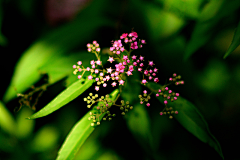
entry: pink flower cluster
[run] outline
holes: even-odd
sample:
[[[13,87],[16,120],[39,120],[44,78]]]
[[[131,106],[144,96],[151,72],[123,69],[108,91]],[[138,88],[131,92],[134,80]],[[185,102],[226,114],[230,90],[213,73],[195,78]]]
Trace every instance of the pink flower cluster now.
[[[155,66],[154,62],[152,61],[145,62],[144,57],[140,55],[141,56],[131,55],[131,51],[137,49],[142,48],[142,44],[146,44],[145,40],[138,38],[138,34],[133,31],[130,33],[123,33],[118,40],[112,41],[112,46],[108,49],[113,53],[109,57],[107,61],[115,64],[111,67],[107,68],[103,68],[100,54],[100,49],[99,45],[96,40],[91,44],[87,44],[88,52],[93,52],[96,56],[97,60],[92,60],[90,63],[91,67],[84,68],[81,61],[77,61],[77,65],[73,65],[74,70],[73,74],[82,73],[78,77],[78,79],[81,79],[84,73],[88,71],[91,74],[88,74],[88,80],[94,80],[96,83],[95,90],[98,91],[100,90],[100,86],[107,87],[110,82],[112,87],[117,87],[115,86],[123,87],[126,81],[125,77],[133,75],[133,71],[141,72],[143,76],[141,80],[140,79],[141,84],[145,85],[151,81],[157,83],[159,82],[159,78],[157,76],[158,70]],[[164,104],[167,105],[168,101],[172,101],[176,100],[179,95],[178,93],[175,93],[166,86],[163,88],[159,89],[157,93],[156,92],[156,97],[163,96],[164,100]],[[141,105],[145,102],[147,107],[150,107],[150,103],[148,102],[152,93],[147,94],[147,90],[143,90],[143,95],[139,95]],[[173,73],[173,77],[169,78],[169,81],[175,83],[175,85],[184,84],[184,81],[179,81],[180,77]],[[130,51],[127,51],[124,46],[126,44],[130,46]],[[166,112],[161,112],[160,115],[164,114]]]

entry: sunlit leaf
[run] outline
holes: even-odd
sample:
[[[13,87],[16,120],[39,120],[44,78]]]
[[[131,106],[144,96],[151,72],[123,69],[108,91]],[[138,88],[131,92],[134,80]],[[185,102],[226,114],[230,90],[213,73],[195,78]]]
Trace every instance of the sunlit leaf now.
[[[36,113],[29,117],[29,119],[34,119],[42,117],[48,115],[53,112],[57,110],[71,101],[80,95],[92,85],[94,81],[92,80],[86,80],[82,78],[71,85],[63,91],[49,103],[46,106]]]
[[[74,81],[76,81],[77,77],[76,79],[77,76],[73,74],[73,70],[72,66],[77,63],[77,61],[81,60],[83,64],[81,64],[85,67],[90,66],[90,61],[96,59],[94,55],[94,54],[86,52],[78,52],[80,53],[76,53],[68,55],[64,55],[60,57],[53,57],[46,62],[43,66],[39,68],[39,71],[42,73],[47,73],[49,78],[48,81],[51,85],[52,84],[67,76],[71,75],[74,77]],[[86,74],[85,75],[86,77]]]
[[[168,104],[168,106],[173,108],[173,109],[178,111],[178,114],[173,117],[186,129],[200,140],[203,142],[208,144],[216,150],[223,159],[223,156],[221,148],[221,147],[219,143],[216,139],[211,133],[208,127],[208,125],[204,118],[198,110],[192,103],[181,97],[180,98],[179,96],[177,100],[173,102]],[[163,87],[162,86],[158,84],[152,83],[151,82],[147,84],[147,87],[155,93],[157,93],[158,90],[155,89],[159,88]],[[163,102],[163,98],[161,97],[157,97],[157,100],[158,98],[162,104]]]
[[[75,155],[76,155],[78,150],[83,144],[90,135],[95,129],[96,128],[91,126],[92,121],[90,121],[88,120],[89,116],[89,113],[93,111],[91,110],[78,122],[77,122],[68,135],[60,150],[58,155],[57,160],[72,159],[73,159]],[[119,90],[117,89],[110,94],[111,96],[111,100],[115,100],[119,92]],[[104,116],[106,114],[102,114],[99,118],[100,121]]]
[[[235,32],[234,36],[232,40],[232,42],[228,49],[223,58],[224,58],[224,59],[232,53],[240,44],[240,20],[239,22]]]
[[[61,59],[61,55],[79,46],[85,46],[87,42],[92,40],[94,34],[96,34],[97,29],[102,26],[107,26],[111,25],[111,22],[103,17],[99,18],[98,14],[94,12],[96,14],[91,14],[92,17],[86,16],[80,16],[73,22],[56,29],[52,31],[44,37],[40,39],[31,46],[22,56],[16,66],[15,71],[13,75],[12,80],[8,89],[4,96],[4,103],[16,97],[16,92],[23,92],[39,80],[41,75],[39,69],[47,62],[52,58]],[[98,8],[97,4],[94,3],[93,8],[90,7],[89,10],[84,10],[86,14],[94,8]]]
[[[16,131],[16,124],[14,119],[10,112],[8,111],[4,104],[0,101],[0,129],[5,131],[5,132],[10,134],[15,135]]]
[[[25,118],[30,117],[28,116],[32,115],[33,111],[29,108],[25,107],[20,110],[18,115],[17,116],[16,120],[17,126],[17,130],[16,134],[19,139],[23,139],[26,138],[33,132],[35,121],[30,121]]]

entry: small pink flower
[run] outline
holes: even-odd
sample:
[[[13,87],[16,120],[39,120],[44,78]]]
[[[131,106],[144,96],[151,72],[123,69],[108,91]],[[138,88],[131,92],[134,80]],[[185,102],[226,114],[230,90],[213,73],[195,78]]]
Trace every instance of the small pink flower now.
[[[157,92],[156,97],[159,97],[159,94]]]
[[[132,75],[132,72],[130,70],[125,73],[129,76]]]
[[[78,61],[77,63],[78,65],[82,65],[82,61]]]
[[[97,48],[96,51],[99,52],[100,52],[100,48]]]
[[[147,103],[146,106],[149,107],[150,105],[150,103]]]
[[[145,84],[147,83],[146,79],[142,79],[142,83]]]
[[[150,73],[154,72],[150,69],[149,72]]]
[[[173,77],[176,77],[176,73],[175,74],[174,72]]]
[[[87,47],[90,48],[91,46],[90,42],[89,44],[88,42]]]
[[[165,87],[165,90],[168,90],[168,87]]]
[[[123,39],[127,37],[129,35],[127,33],[123,33],[120,37],[120,39]]]
[[[88,78],[90,80],[92,80],[93,76],[91,75],[89,75]]]
[[[164,104],[167,104],[169,102],[166,100],[165,99]]]
[[[154,68],[154,72],[157,72],[159,70],[156,68]]]
[[[133,62],[133,65],[136,66],[137,66],[137,62]]]
[[[179,93],[176,93],[176,96],[179,96]]]
[[[169,81],[172,81],[173,79],[174,78],[169,78]]]
[[[153,66],[154,65],[153,61],[149,61],[149,66]]]
[[[95,69],[95,73],[98,74],[99,72],[99,70],[97,69]]]
[[[111,64],[114,60],[114,58],[109,56],[109,59],[106,61],[109,61]]]
[[[136,60],[136,56],[134,54],[132,57],[133,60]]]
[[[127,65],[126,60],[125,62],[124,60],[123,65]]]
[[[147,42],[145,40],[141,40],[141,43],[144,44]]]
[[[175,111],[175,114],[178,114],[178,111]]]
[[[138,36],[137,32],[134,32],[130,33],[133,37],[137,38]]]
[[[143,104],[143,101],[141,101],[140,104]]]
[[[95,86],[95,90],[98,91],[99,91],[99,86]]]
[[[130,63],[130,60],[128,58],[127,63]]]
[[[96,81],[99,81],[99,78],[95,78]]]
[[[121,80],[119,81],[119,85],[123,85],[125,81]]]
[[[154,78],[154,82],[156,83],[160,81],[159,80],[158,78]]]
[[[76,65],[73,65],[74,70],[76,67]]]
[[[88,52],[91,52],[91,48],[88,48]]]
[[[114,87],[116,86],[116,82],[114,82],[111,84],[113,88]]]
[[[96,45],[97,43],[97,41],[93,41],[93,44]]]
[[[111,67],[109,68],[107,68],[107,73],[111,73],[112,71]]]
[[[90,71],[90,68],[88,67],[85,69],[88,71]]]
[[[143,93],[146,94],[147,94],[147,90],[144,90]]]
[[[117,51],[116,54],[118,55],[122,52],[119,51]]]
[[[160,93],[161,91],[159,88],[158,92]]]
[[[110,81],[110,76],[108,74],[106,77],[107,82],[109,79]]]
[[[128,58],[128,56],[127,55],[123,55],[123,60],[127,60]]]
[[[96,63],[97,65],[101,65],[102,62],[99,60],[97,60]]]
[[[142,61],[144,60],[144,57],[142,56],[141,55],[139,59]]]
[[[151,74],[154,76],[156,76],[156,73]]]
[[[142,70],[142,68],[138,68],[138,71],[141,72]]]
[[[143,67],[145,65],[142,63],[140,63],[140,67]]]
[[[103,87],[106,87],[108,85],[105,83],[104,82]]]
[[[149,76],[149,80],[152,80],[152,76]]]
[[[177,97],[174,97],[174,100],[177,100]]]
[[[78,79],[81,79],[83,77],[80,75],[78,75]]]
[[[160,112],[161,117],[163,114],[163,112]]]
[[[169,90],[170,95],[172,92],[172,90]]]
[[[145,69],[144,74],[147,75],[148,73],[147,69],[146,71]]]
[[[95,67],[95,65],[92,65],[93,70]]]
[[[78,71],[81,72],[82,70],[83,69],[79,68]]]

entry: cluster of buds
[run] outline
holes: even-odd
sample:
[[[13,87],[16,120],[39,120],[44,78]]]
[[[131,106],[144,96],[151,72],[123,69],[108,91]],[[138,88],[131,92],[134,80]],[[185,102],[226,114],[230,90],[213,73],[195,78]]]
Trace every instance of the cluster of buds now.
[[[87,119],[92,120],[91,126],[95,126],[95,124],[100,125],[100,118],[104,113],[105,117],[104,116],[103,120],[112,120],[112,116],[113,117],[117,116],[115,114],[111,114],[109,110],[110,108],[113,104],[114,103],[110,98],[108,94],[104,96],[98,97],[98,94],[93,95],[91,92],[87,98],[84,98],[84,101],[86,101],[88,105],[86,106],[89,108],[91,108],[92,105],[98,102],[99,102],[97,107],[91,112],[90,113],[90,117]]]
[[[90,108],[97,102],[101,102],[97,108],[94,113],[91,112],[90,120],[93,119],[93,126],[95,123],[100,124],[100,121],[97,119],[103,114],[107,114],[102,120],[111,120],[111,117],[115,116],[115,114],[111,115],[109,109],[112,105],[119,106],[123,116],[130,109],[134,108],[127,102],[121,101],[121,104],[115,104],[121,93],[125,84],[126,76],[132,76],[134,72],[139,72],[143,75],[140,83],[144,85],[151,81],[157,83],[159,82],[159,78],[157,77],[158,69],[154,65],[153,61],[145,62],[144,57],[142,56],[131,55],[132,51],[143,47],[141,46],[146,43],[145,40],[138,38],[138,34],[133,31],[130,33],[125,33],[121,35],[119,40],[112,41],[112,45],[109,50],[113,53],[109,57],[107,61],[114,64],[112,67],[106,68],[103,67],[100,54],[100,48],[99,44],[95,41],[91,44],[87,44],[88,52],[94,53],[97,59],[90,62],[91,67],[84,68],[81,61],[77,61],[77,65],[73,65],[74,71],[72,72],[76,75],[79,72],[78,79],[81,79],[85,72],[89,72],[87,79],[96,81],[95,90],[99,91],[101,86],[106,87],[109,85],[113,87],[120,87],[120,92],[115,101],[111,102],[107,96],[99,98],[97,94],[95,95],[90,94],[87,98],[83,99],[88,103],[87,107]],[[177,111],[173,111],[172,108],[167,108],[167,102],[177,100],[179,94],[174,92],[168,88],[169,84],[158,90],[157,97],[162,95],[164,99],[165,109],[159,114],[161,115],[169,113],[171,117],[173,113],[177,114]],[[148,94],[147,90],[143,90],[143,95],[139,95],[140,100],[140,104],[145,103],[147,107],[151,107],[149,101],[151,97],[152,92]],[[175,74],[173,74],[173,77],[169,78],[170,84],[173,83],[176,85],[183,84],[185,83],[179,79],[182,77]],[[129,45],[130,49],[128,52],[123,45]]]

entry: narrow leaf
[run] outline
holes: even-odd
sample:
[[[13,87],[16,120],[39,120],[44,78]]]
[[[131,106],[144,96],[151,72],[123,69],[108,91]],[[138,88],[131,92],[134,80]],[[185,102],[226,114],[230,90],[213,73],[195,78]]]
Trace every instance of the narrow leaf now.
[[[173,109],[178,111],[178,115],[175,115],[174,118],[186,129],[200,140],[203,142],[208,144],[216,150],[223,159],[224,159],[220,145],[216,138],[212,135],[208,127],[208,125],[204,118],[198,110],[192,103],[181,97],[178,97],[176,101],[173,102],[168,104],[168,106],[173,108]],[[149,82],[147,85],[148,88],[155,93],[157,93],[156,89],[162,87],[161,85]],[[157,100],[158,98],[162,104],[163,102],[163,98],[161,97],[157,97]]]
[[[53,112],[57,110],[71,101],[77,97],[90,87],[92,85],[94,81],[92,80],[88,80],[83,79],[79,80],[74,83],[67,88],[56,97],[47,105],[39,111],[28,118],[30,119],[34,119],[42,117],[48,115]]]
[[[229,47],[223,58],[224,58],[224,59],[232,53],[240,44],[240,20],[239,22],[235,32],[233,39],[230,46]]]
[[[88,120],[89,116],[89,113],[93,111],[94,109],[90,111],[78,122],[77,122],[68,135],[60,150],[58,154],[57,160],[63,160],[67,159],[70,160],[74,158],[74,157],[77,153],[79,149],[90,135],[95,129],[96,128],[91,126],[92,121],[90,121]],[[119,92],[118,88],[111,93],[111,98],[112,102],[116,98]],[[106,114],[102,114],[99,118],[100,121],[104,116]]]

